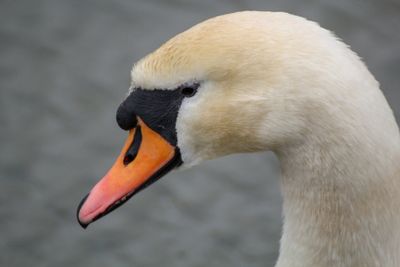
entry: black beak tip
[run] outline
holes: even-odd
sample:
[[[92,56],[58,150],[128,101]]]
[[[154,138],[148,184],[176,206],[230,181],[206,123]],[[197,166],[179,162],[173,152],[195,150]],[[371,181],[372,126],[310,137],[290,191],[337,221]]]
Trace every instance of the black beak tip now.
[[[78,206],[77,210],[76,217],[78,221],[78,222],[83,229],[86,229],[88,227],[89,223],[84,223],[80,221],[79,216],[79,212],[81,208],[88,197],[89,195],[88,193],[81,201]]]
[[[80,225],[83,229],[86,229],[87,228],[89,224],[85,224],[83,223],[78,220]]]

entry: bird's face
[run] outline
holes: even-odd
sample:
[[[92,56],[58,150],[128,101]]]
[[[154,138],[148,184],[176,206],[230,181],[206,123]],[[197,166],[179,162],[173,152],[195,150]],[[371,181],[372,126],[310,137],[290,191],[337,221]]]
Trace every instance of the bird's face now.
[[[117,113],[117,122],[122,129],[129,131],[128,137],[120,155],[114,165],[102,180],[94,187],[78,208],[78,220],[84,227],[118,207],[134,194],[160,178],[171,170],[180,166],[191,166],[205,160],[230,154],[273,149],[296,139],[303,128],[303,121],[298,115],[302,105],[297,105],[290,79],[284,74],[288,55],[282,52],[284,38],[278,34],[271,34],[271,38],[264,38],[269,33],[259,29],[275,29],[260,27],[260,22],[247,15],[241,18],[220,17],[198,25],[172,39],[157,50],[134,65],[132,72],[132,82],[129,94],[119,107]],[[280,26],[280,21],[272,22]]]
[[[262,140],[258,139],[258,119],[264,115],[256,109],[257,103],[237,94],[227,82],[193,78],[174,88],[155,88],[147,89],[140,87],[133,88],[126,99],[122,102],[117,111],[117,123],[123,129],[128,131],[128,137],[114,165],[101,181],[96,185],[82,202],[78,210],[78,218],[82,226],[85,226],[110,212],[122,204],[133,195],[157,180],[170,171],[178,167],[190,167],[205,160],[234,153],[255,151],[267,149]]]

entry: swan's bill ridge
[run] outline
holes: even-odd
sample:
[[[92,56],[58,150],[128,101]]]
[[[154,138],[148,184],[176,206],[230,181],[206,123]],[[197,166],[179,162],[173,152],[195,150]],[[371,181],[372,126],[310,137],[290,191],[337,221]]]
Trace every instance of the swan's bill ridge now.
[[[104,216],[120,206],[135,194],[159,179],[168,172],[182,163],[180,153],[178,148],[170,144],[167,140],[147,126],[140,118],[137,126],[129,131],[129,134],[120,154],[112,167],[108,172],[94,187],[87,196],[83,199],[78,207],[77,214],[78,221],[84,229],[91,223]]]

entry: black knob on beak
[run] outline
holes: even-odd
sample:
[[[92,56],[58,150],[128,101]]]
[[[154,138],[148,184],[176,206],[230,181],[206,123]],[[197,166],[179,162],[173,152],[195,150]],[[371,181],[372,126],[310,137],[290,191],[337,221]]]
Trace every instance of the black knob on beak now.
[[[128,107],[126,100],[122,102],[117,111],[116,118],[116,120],[120,128],[124,130],[129,130],[137,126],[137,119],[136,115],[133,111],[133,110]]]

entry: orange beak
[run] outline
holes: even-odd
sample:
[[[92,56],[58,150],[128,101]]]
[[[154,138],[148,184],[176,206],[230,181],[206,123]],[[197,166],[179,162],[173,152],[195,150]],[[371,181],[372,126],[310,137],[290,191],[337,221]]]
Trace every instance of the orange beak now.
[[[181,160],[179,150],[172,145],[156,132],[149,128],[143,121],[139,119],[138,124],[134,129],[130,130],[128,137],[122,149],[121,153],[112,167],[104,177],[99,181],[85,198],[81,202],[78,208],[77,215],[78,220],[81,226],[85,228],[91,223],[107,214],[121,205],[136,193],[156,181],[173,168],[181,164]]]

